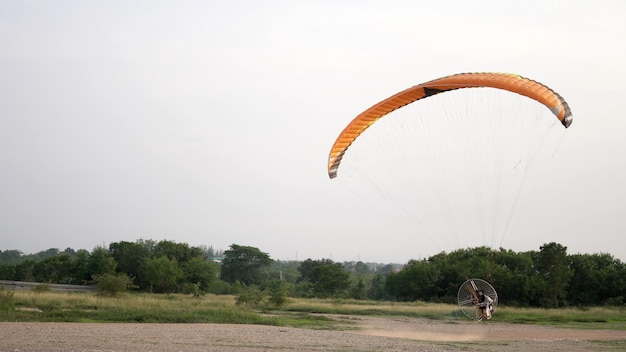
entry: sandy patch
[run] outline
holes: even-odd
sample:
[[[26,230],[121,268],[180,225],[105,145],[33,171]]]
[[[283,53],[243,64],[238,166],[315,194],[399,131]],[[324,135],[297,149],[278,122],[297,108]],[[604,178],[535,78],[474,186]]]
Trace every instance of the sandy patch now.
[[[365,352],[393,351],[397,352],[412,351],[565,351],[569,352],[626,350],[626,331],[549,328],[531,325],[502,324],[495,321],[483,322],[443,322],[424,319],[332,316],[345,321],[351,330],[343,331],[315,330],[268,326],[217,324],[154,324],[100,323],[0,323],[0,351],[105,351],[109,352],[126,351],[214,351],[226,352],[291,351],[306,352],[310,351]]]

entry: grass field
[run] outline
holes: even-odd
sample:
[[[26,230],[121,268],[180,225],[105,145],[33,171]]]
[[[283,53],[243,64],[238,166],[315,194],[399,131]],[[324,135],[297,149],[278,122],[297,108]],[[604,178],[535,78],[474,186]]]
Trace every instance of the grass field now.
[[[330,329],[336,328],[336,321],[325,316],[331,314],[373,316],[393,316],[423,318],[438,320],[467,320],[455,305],[435,304],[420,302],[387,302],[327,299],[291,299],[282,307],[263,305],[250,307],[235,305],[235,296],[223,295],[208,295],[197,297],[179,294],[163,294],[129,293],[119,297],[103,297],[93,293],[61,292],[9,291],[0,291],[0,321],[79,322],[139,322],[162,323],[216,323],[253,324]],[[595,329],[609,329],[626,330],[626,309],[601,307],[548,309],[499,307],[493,319],[501,322],[540,324]]]

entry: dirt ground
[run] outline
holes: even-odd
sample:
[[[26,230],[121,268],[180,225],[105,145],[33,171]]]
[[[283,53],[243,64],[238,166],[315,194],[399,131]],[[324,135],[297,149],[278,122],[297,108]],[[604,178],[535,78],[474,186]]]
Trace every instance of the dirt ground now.
[[[339,352],[410,351],[564,351],[572,352],[593,351],[626,351],[626,331],[569,329],[499,323],[495,321],[481,322],[451,322],[406,318],[386,318],[351,316],[332,316],[346,323],[348,330],[318,330],[252,325],[208,324],[149,324],[103,323],[0,323],[0,351],[169,351],[257,352],[262,351],[335,351]]]

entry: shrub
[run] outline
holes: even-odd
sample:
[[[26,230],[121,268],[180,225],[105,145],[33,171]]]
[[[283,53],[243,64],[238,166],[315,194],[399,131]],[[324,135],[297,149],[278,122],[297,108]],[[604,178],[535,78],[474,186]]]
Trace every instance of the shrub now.
[[[221,280],[215,280],[208,285],[207,292],[210,293],[219,295],[234,294],[233,289],[230,284]]]
[[[269,295],[268,302],[278,307],[282,306],[287,303],[287,296],[288,298],[287,292],[288,288],[286,283],[282,281],[275,281],[270,284],[269,291]]]
[[[607,298],[606,305],[611,306],[623,306],[624,304],[624,298],[623,296],[620,296],[616,297]]]
[[[116,274],[105,274],[94,276],[94,280],[97,291],[99,295],[105,295],[113,297],[119,294],[124,292],[133,287],[133,281],[128,275],[121,273]]]
[[[243,289],[241,293],[236,297],[236,305],[241,306],[256,306],[260,305],[263,301],[265,297],[265,293],[255,286],[250,286],[244,289]]]
[[[200,297],[204,295],[205,293],[201,290],[200,285],[200,283],[187,283],[182,286],[182,292],[185,294],[191,294],[195,297]]]
[[[0,287],[0,313],[8,313],[14,310],[15,306],[14,297],[15,292],[13,291],[6,290],[4,287]]]

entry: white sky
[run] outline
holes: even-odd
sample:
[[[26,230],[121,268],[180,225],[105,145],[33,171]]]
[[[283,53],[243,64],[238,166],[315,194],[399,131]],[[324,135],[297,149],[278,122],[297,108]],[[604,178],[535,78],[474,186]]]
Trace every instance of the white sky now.
[[[626,249],[622,238],[626,230],[626,119],[620,107],[626,91],[626,2],[620,1],[446,1],[0,1],[0,249],[18,249],[28,253],[53,248],[89,249],[121,240],[164,239],[225,249],[232,243],[255,246],[276,259],[320,259],[401,262],[457,248],[431,248],[416,234],[408,233],[359,207],[359,199],[326,176],[327,152],[340,131],[355,116],[375,102],[410,86],[448,74],[479,71],[513,72],[541,81],[558,91],[570,104],[574,117],[549,176],[554,186],[536,205],[533,217],[525,222],[525,236],[509,236],[502,247],[516,251],[537,250],[542,244],[555,241],[568,247],[568,253],[608,253],[626,261]]]

